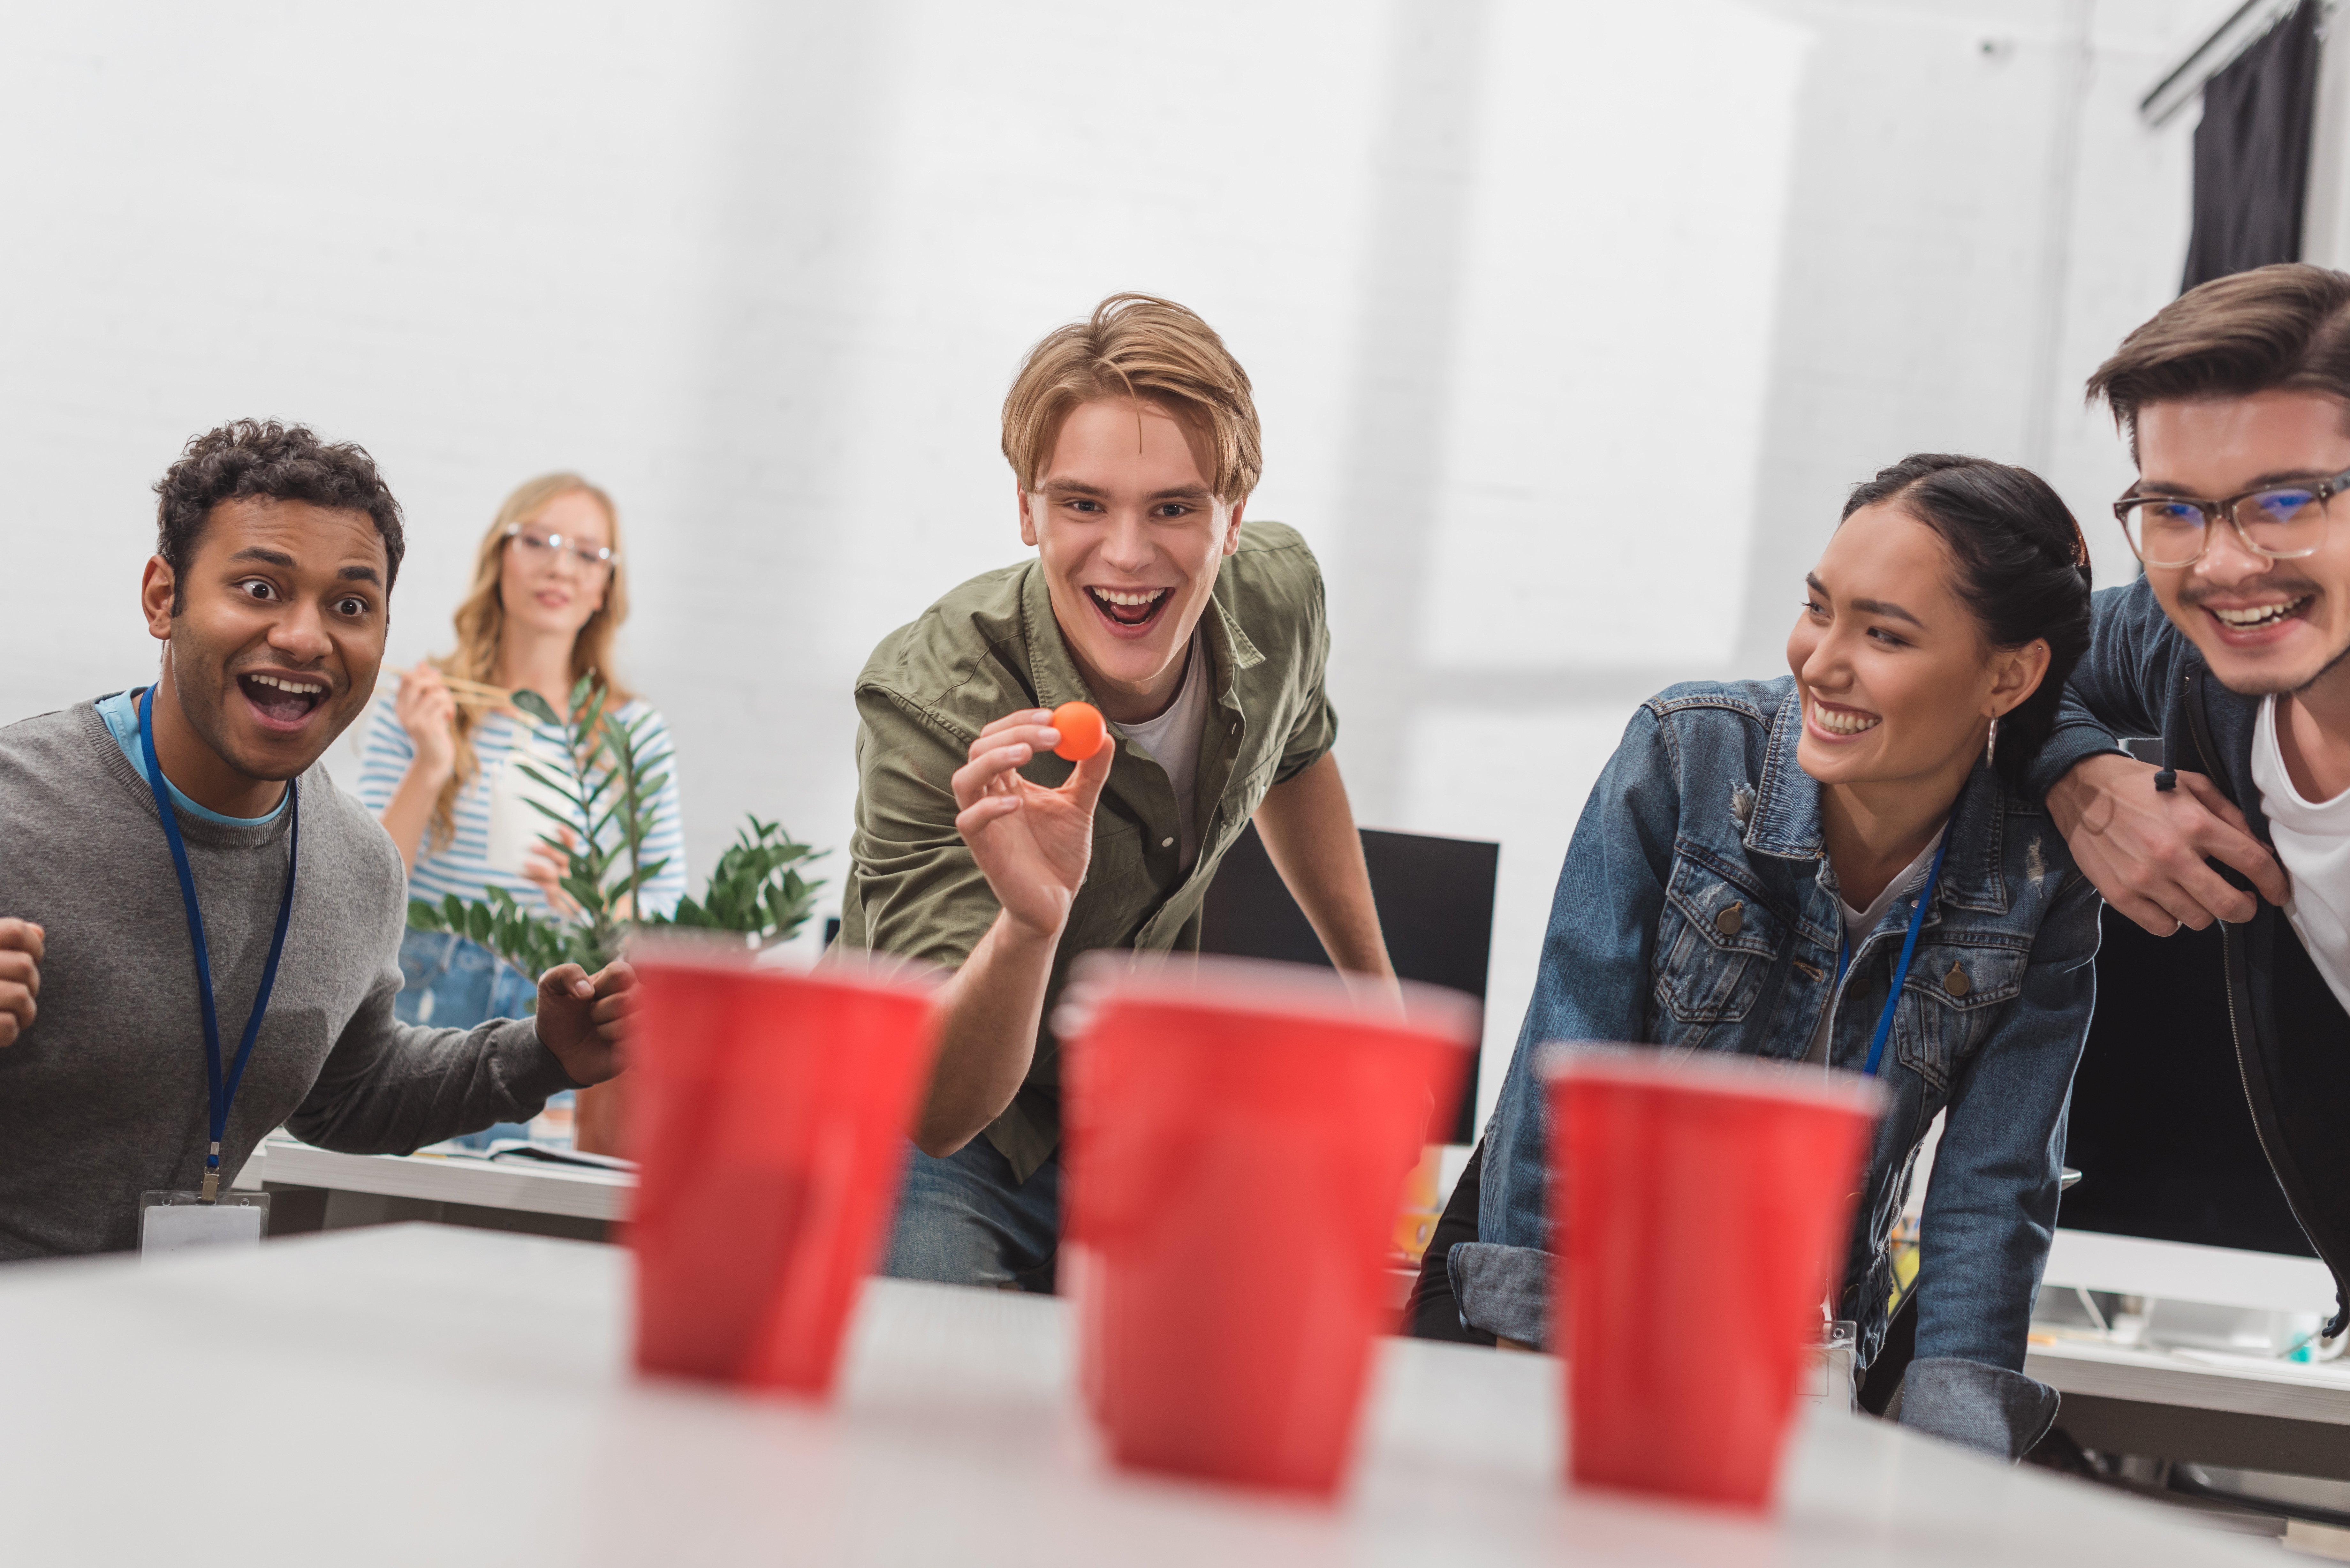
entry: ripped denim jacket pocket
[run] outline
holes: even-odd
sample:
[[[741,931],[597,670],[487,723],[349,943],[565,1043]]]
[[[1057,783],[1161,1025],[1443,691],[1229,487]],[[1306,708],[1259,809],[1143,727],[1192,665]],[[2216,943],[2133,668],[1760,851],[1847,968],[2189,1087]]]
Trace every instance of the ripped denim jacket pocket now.
[[[1978,938],[1945,937],[1918,943],[1897,1018],[1898,1058],[1939,1091],[1948,1092],[1961,1064],[1995,1026],[2002,1009],[2020,994],[2031,958],[2029,947]]]
[[[1786,924],[1753,891],[1702,864],[1680,858],[1674,867],[1659,929],[1654,962],[1655,996],[1672,1037],[1661,1044],[1695,1044],[1700,1034],[1711,1026],[1742,1020],[1754,1005],[1786,937]]]

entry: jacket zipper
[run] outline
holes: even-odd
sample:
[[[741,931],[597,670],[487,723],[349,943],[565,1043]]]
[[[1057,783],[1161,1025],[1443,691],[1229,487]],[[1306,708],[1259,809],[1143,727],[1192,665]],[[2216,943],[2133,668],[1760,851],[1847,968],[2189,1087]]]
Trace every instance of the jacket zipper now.
[[[2278,1189],[2296,1223],[2315,1248],[2314,1233],[2304,1219],[2267,1139],[2262,1124],[2262,1108],[2254,1096],[2245,1061],[2245,1025],[2240,1024],[2236,993],[2240,958],[2230,922],[2220,920],[2223,961],[2223,990],[2241,1088],[2258,1143],[2272,1172],[2278,1174]],[[2207,777],[2218,779],[2207,741],[2208,721],[2203,711],[2201,692],[2191,670],[2184,676],[2190,735]],[[2350,1297],[2343,1292],[2344,1282],[2337,1273],[2337,1307],[2324,1329],[2327,1338],[2338,1337],[2350,1324]],[[2334,1262],[2319,1254],[2332,1271]]]

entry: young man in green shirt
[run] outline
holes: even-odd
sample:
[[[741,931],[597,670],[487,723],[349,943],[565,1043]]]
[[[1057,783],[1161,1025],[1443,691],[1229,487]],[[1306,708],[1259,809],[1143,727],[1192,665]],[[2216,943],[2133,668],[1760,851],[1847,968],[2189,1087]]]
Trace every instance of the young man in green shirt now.
[[[1170,301],[1121,294],[1033,349],[1003,405],[1003,450],[1016,476],[1020,535],[1035,558],[967,581],[880,643],[858,680],[859,792],[841,940],[953,967],[943,1033],[887,1266],[890,1274],[952,1282],[1049,1289],[1059,1221],[1059,1060],[1047,1020],[1072,957],[1091,949],[1197,950],[1201,904],[1220,859],[1250,820],[1337,967],[1392,983],[1356,828],[1331,747],[1336,722],[1323,691],[1329,636],[1320,573],[1302,537],[1281,524],[1242,520],[1263,462],[1248,377],[1203,320]],[[1055,755],[1051,710],[1076,699],[1100,709],[1114,742],[1075,765]]]

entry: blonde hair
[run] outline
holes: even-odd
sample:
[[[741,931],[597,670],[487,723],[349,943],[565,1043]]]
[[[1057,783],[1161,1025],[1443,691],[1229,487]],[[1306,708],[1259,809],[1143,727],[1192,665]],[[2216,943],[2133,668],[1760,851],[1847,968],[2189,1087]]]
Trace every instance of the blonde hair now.
[[[1124,292],[1102,300],[1087,321],[1057,328],[1032,348],[1007,396],[1003,411],[1003,450],[1024,491],[1035,492],[1065,419],[1079,404],[1107,398],[1129,398],[1163,406],[1207,445],[1213,458],[1209,487],[1221,500],[1236,504],[1255,488],[1263,468],[1261,431],[1248,376],[1206,321],[1184,306],[1155,296]]]
[[[575,472],[557,472],[529,480],[505,497],[478,547],[472,587],[452,616],[458,641],[454,653],[432,661],[444,673],[481,682],[494,680],[499,659],[505,613],[500,591],[510,528],[532,523],[556,498],[582,493],[598,502],[607,519],[614,557],[601,606],[575,636],[570,667],[573,681],[593,673],[614,709],[633,698],[611,673],[614,632],[627,618],[628,605],[621,554],[620,522],[609,494]],[[478,717],[473,708],[459,706],[453,723],[455,766],[437,796],[427,836],[430,842],[444,843],[454,837],[454,806],[461,793],[479,772],[479,761],[470,736]],[[543,693],[559,703],[569,699],[567,692]]]

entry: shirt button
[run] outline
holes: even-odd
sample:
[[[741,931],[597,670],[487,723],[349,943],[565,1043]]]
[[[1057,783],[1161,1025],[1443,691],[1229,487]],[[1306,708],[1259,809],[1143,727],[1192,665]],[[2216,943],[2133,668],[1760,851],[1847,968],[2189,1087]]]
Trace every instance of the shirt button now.
[[[1172,836],[1162,838],[1160,847],[1172,847],[1176,841]]]

